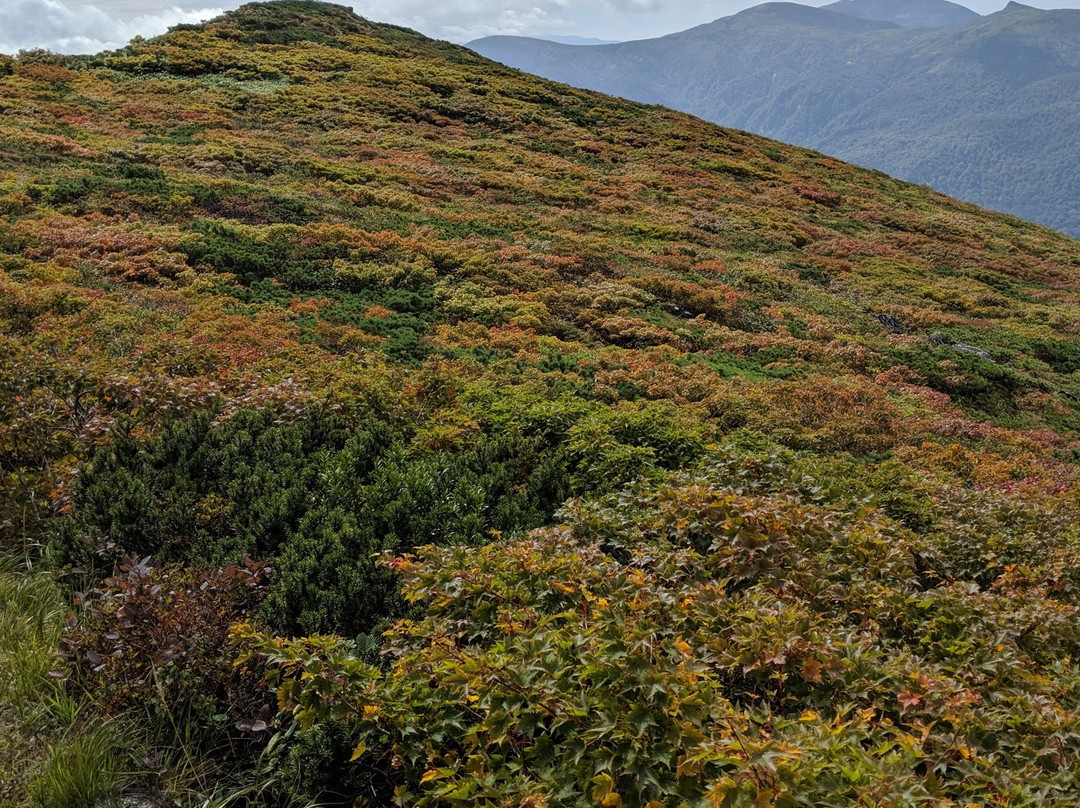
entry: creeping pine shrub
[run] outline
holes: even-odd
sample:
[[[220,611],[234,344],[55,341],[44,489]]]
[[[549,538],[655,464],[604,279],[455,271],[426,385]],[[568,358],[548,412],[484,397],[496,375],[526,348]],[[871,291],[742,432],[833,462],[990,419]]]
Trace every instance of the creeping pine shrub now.
[[[229,625],[246,617],[259,601],[269,569],[268,565],[248,560],[242,565],[207,571],[170,565],[155,568],[126,558],[115,575],[95,591],[75,596],[81,607],[59,645],[69,686],[85,694],[109,714],[117,715],[136,708],[147,711],[150,725],[167,735],[179,715],[200,733],[207,745],[242,746],[241,740],[265,728],[269,707],[259,686],[261,668],[234,665],[235,653],[228,640]]]
[[[221,424],[205,414],[169,423],[154,438],[139,438],[123,428],[83,466],[72,492],[74,516],[64,531],[57,531],[50,548],[59,563],[88,569],[99,564],[88,548],[96,538],[113,545],[113,552],[211,569],[247,557],[274,558],[275,572],[259,609],[260,621],[287,635],[332,632],[354,637],[407,613],[394,576],[373,561],[377,553],[405,553],[424,545],[480,545],[495,535],[520,533],[550,522],[557,508],[570,496],[614,490],[640,476],[653,477],[696,462],[705,451],[705,432],[675,408],[656,401],[604,407],[572,398],[535,404],[501,393],[477,424],[453,440],[434,428],[420,430],[371,417],[356,421],[317,408],[288,424],[271,410],[241,411]],[[441,377],[416,394],[426,407],[448,407],[454,391]]]

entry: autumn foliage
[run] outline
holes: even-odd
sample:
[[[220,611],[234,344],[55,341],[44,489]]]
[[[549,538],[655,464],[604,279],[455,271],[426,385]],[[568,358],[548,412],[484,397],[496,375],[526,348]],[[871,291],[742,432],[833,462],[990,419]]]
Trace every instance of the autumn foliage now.
[[[1077,792],[1077,523],[1080,402],[1080,245],[1065,236],[811,153],[677,114],[537,80],[401,28],[373,24],[338,6],[282,0],[248,7],[95,57],[24,53],[0,63],[0,535],[3,549],[47,566],[76,598],[59,670],[89,715],[122,719],[154,705],[159,748],[179,726],[186,755],[205,761],[251,741],[277,751],[258,778],[300,773],[275,799],[334,799],[422,805],[1066,805]],[[163,710],[199,691],[181,726]],[[242,567],[245,558],[266,559],[274,574]]]

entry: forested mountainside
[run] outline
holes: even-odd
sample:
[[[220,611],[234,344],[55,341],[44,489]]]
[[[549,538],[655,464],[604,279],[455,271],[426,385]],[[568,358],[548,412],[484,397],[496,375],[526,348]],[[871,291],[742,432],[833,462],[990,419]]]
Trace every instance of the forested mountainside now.
[[[957,197],[1080,235],[1080,171],[1076,132],[1080,130],[1080,10],[1045,11],[1012,3],[1000,12],[957,25],[898,28],[899,23],[953,20],[952,4],[860,3],[813,8],[789,3],[769,3],[671,36],[601,47],[571,47],[520,37],[488,37],[468,46],[493,59],[559,81],[649,103],[660,103],[720,123],[809,147],[934,188]]]
[[[627,806],[1072,806],[1080,789],[1080,285],[1080,241],[834,159],[692,118],[523,75],[459,47],[361,19],[333,4],[262,3],[110,53],[78,58],[31,52],[0,61],[0,537],[8,560],[0,563],[0,803],[17,806],[192,805]]]

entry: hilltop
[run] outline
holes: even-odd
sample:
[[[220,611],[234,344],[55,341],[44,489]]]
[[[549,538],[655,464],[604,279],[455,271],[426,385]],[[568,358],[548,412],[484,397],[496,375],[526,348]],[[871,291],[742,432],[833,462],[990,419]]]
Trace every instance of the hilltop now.
[[[566,49],[549,42],[517,37],[489,37],[468,44],[477,52],[501,62],[552,79],[649,103],[663,104],[723,124],[805,146],[915,182],[925,183],[945,193],[1079,235],[1080,217],[1073,201],[1080,191],[1073,135],[1078,127],[1080,12],[1073,10],[1044,11],[1012,3],[1000,12],[982,17],[950,3],[868,2],[850,0],[816,9],[791,3],[769,3],[666,37],[607,46]]]
[[[343,7],[291,1],[258,4],[115,51],[81,58],[30,53],[0,61],[0,535],[10,562],[0,564],[0,803],[48,808],[129,800],[185,805],[403,804],[420,806],[895,805],[1070,806],[1078,789],[1080,628],[1080,241],[814,152],[678,114],[525,75],[460,47],[359,18]]]

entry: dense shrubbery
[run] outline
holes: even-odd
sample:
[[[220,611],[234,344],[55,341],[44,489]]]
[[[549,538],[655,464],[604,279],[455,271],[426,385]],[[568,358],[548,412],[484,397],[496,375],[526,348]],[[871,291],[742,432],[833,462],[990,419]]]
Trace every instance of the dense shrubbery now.
[[[478,551],[429,548],[388,565],[402,576],[407,597],[424,605],[424,618],[392,628],[386,648],[388,670],[371,667],[333,639],[258,639],[259,649],[284,671],[278,693],[302,725],[332,719],[354,728],[357,765],[382,776],[384,796],[414,805],[674,805],[678,804],[755,805],[1070,805],[1079,786],[1080,738],[1077,713],[1080,591],[1060,579],[1080,550],[1076,530],[1051,532],[1020,561],[1001,556],[996,573],[967,567],[970,547],[935,530],[921,538],[871,508],[852,509],[850,500],[818,504],[822,484],[773,455],[769,482],[729,478],[729,459],[672,486],[630,492],[567,512],[569,526],[536,532],[527,542],[496,543]],[[1025,507],[1012,501],[1012,516],[994,521],[1001,528],[1045,530],[1074,517],[1073,508]]]

